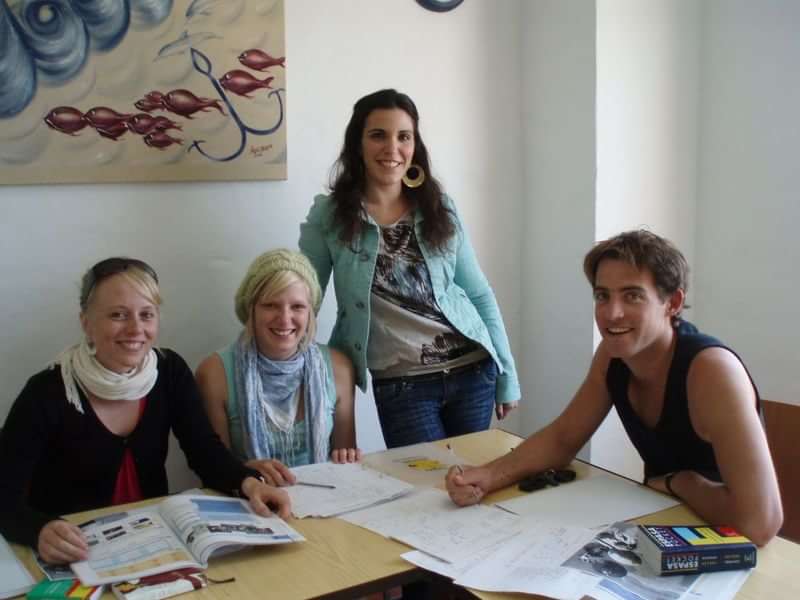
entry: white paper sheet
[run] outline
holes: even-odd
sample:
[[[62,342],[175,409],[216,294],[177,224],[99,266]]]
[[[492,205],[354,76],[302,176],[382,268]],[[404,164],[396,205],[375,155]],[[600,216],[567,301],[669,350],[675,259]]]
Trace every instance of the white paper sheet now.
[[[363,462],[370,467],[413,484],[418,487],[443,487],[445,475],[451,466],[459,464],[465,464],[465,461],[455,454],[432,443],[422,443],[369,454],[363,457]]]
[[[596,527],[653,513],[679,504],[678,500],[624,479],[603,473],[585,479],[581,479],[555,487],[549,487],[500,503],[496,505],[521,516],[533,516],[583,527]]]
[[[438,489],[426,488],[398,500],[345,515],[342,519],[388,537],[395,539],[435,557],[451,562],[455,562],[517,533],[520,519],[516,516],[491,506],[479,505],[463,508],[455,506],[446,493]]]
[[[499,550],[502,544],[507,543],[509,538],[507,538],[468,556],[467,556],[455,563],[448,562],[437,558],[418,550],[407,552],[401,555],[401,558],[421,568],[454,580],[469,572],[475,566],[488,560]]]
[[[397,498],[410,492],[414,489],[412,485],[356,463],[345,464],[319,463],[291,469],[299,481],[327,485],[334,485],[335,489],[296,485],[284,488],[291,498],[292,512],[297,518],[334,516]]]
[[[9,598],[27,593],[33,586],[35,582],[30,574],[18,559],[4,538],[0,535],[0,598]]]
[[[751,570],[708,573],[701,575],[691,589],[681,596],[681,600],[733,600],[736,595],[750,574]],[[611,592],[599,586],[591,591],[590,596],[593,600],[620,600],[620,595]]]
[[[486,591],[515,592],[545,595],[555,599],[577,600],[595,587],[600,578],[561,566],[562,562],[590,539],[593,533],[585,528],[545,523],[539,520],[525,519],[522,525],[522,533],[504,542],[489,558],[477,563],[454,580],[457,585]]]
[[[708,573],[701,575],[693,586],[685,596],[685,600],[732,600],[736,595],[753,570],[745,570],[724,572]]]

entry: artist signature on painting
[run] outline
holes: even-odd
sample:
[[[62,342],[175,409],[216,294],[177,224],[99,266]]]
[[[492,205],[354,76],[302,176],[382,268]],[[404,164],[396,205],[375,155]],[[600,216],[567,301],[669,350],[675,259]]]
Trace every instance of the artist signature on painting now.
[[[249,150],[250,153],[253,158],[257,158],[262,157],[264,153],[272,149],[273,145],[269,144],[267,145],[255,145],[250,147]]]

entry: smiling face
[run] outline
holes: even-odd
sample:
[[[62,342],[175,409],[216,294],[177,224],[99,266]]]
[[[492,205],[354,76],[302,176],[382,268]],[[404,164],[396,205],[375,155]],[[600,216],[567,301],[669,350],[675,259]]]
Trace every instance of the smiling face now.
[[[401,109],[374,109],[366,119],[362,137],[362,155],[368,187],[399,187],[403,176],[411,164],[415,149],[414,124],[410,115]]]
[[[308,330],[312,310],[308,286],[301,279],[297,278],[282,290],[270,296],[262,295],[253,306],[252,315],[252,329],[259,352],[272,360],[285,360],[292,357],[296,353]]]
[[[596,323],[610,355],[617,358],[632,359],[648,349],[658,347],[663,344],[668,347],[672,339],[671,317],[679,311],[683,302],[683,290],[678,290],[669,298],[663,300],[659,297],[653,276],[648,269],[640,270],[624,261],[612,259],[602,259],[597,268],[594,291]]]
[[[117,274],[102,280],[93,290],[87,308],[81,315],[81,322],[84,332],[96,351],[96,358],[105,368],[118,373],[126,373],[139,366],[156,341],[159,328],[159,311],[157,305],[123,275]]]

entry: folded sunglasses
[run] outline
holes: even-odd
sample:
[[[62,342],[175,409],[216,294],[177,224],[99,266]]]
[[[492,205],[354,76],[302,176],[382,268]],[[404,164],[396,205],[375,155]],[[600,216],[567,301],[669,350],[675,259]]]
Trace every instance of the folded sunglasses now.
[[[518,487],[520,491],[530,492],[542,489],[548,486],[555,486],[575,480],[576,476],[576,472],[570,469],[548,469],[548,470],[529,476],[519,482]]]

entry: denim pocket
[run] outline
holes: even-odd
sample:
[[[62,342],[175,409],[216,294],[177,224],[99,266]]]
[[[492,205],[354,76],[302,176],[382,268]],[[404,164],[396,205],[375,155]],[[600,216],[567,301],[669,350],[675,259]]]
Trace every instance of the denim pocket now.
[[[480,378],[485,384],[493,386],[496,385],[499,371],[495,362],[491,359],[486,359],[481,365],[479,371]]]

